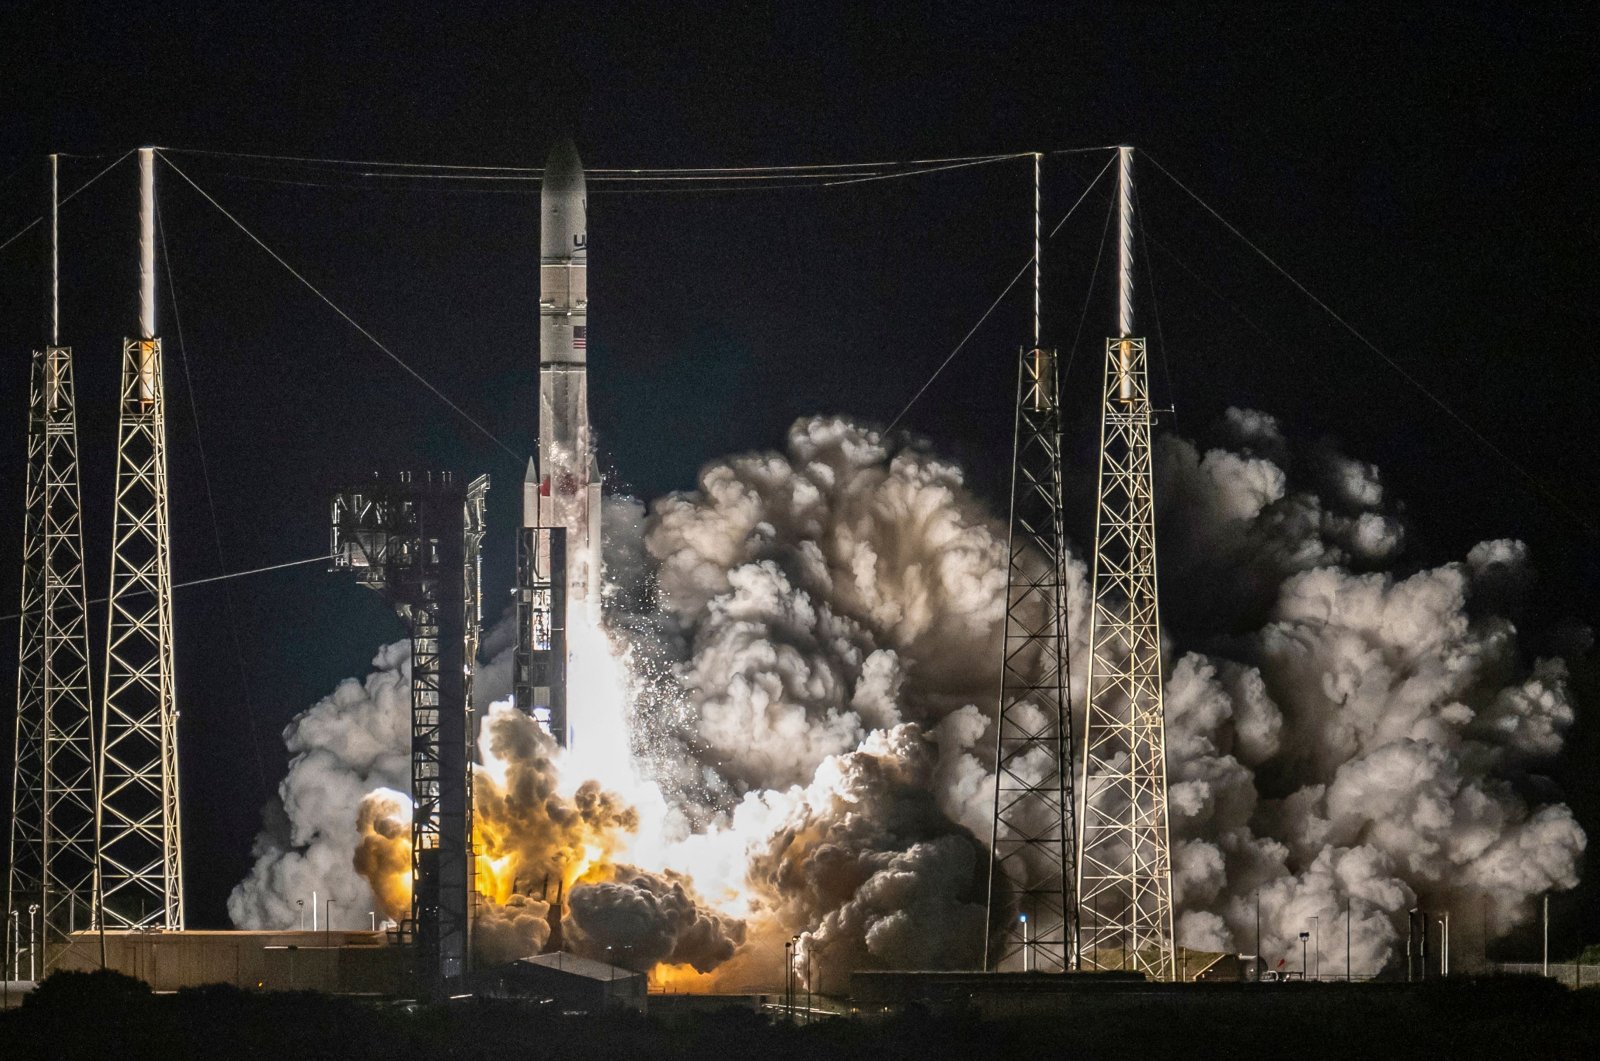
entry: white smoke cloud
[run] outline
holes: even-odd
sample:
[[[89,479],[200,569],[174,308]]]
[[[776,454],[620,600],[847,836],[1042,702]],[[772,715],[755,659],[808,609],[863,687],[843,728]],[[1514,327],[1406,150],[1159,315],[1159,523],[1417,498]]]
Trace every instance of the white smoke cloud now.
[[[661,802],[612,874],[584,880],[570,895],[573,945],[622,947],[701,969],[795,936],[828,983],[852,968],[975,965],[983,947],[993,775],[992,724],[1006,588],[1007,530],[967,489],[960,467],[841,418],[811,418],[794,425],[783,451],[742,455],[708,465],[695,490],[658,500],[647,515],[626,499],[607,501],[607,621],[630,672],[632,745]],[[1483,542],[1460,563],[1402,569],[1406,528],[1377,468],[1322,444],[1296,455],[1272,416],[1229,409],[1211,449],[1171,435],[1159,440],[1155,459],[1167,642],[1167,723],[1175,903],[1181,944],[1202,950],[1254,951],[1257,925],[1267,960],[1299,959],[1299,933],[1316,917],[1330,962],[1350,909],[1350,954],[1358,976],[1392,959],[1410,908],[1479,910],[1492,936],[1525,922],[1537,894],[1574,886],[1586,838],[1565,805],[1536,803],[1528,774],[1559,751],[1575,713],[1562,659],[1523,660],[1510,612],[1534,578],[1525,546],[1513,541]],[[348,682],[289,728],[297,759],[283,788],[289,828],[262,840],[257,867],[229,905],[239,924],[289,924],[295,890],[347,876],[362,835],[381,834],[382,814],[357,815],[362,797],[380,787],[405,789],[404,666],[389,649],[365,687]],[[540,806],[561,767],[532,737],[535,769],[504,809],[503,849],[543,850]],[[487,910],[479,939],[501,940],[507,955],[545,943],[549,896],[518,893]],[[1087,636],[1087,566],[1067,557],[1074,688],[1082,694]],[[500,720],[502,747],[528,745],[513,719]],[[369,752],[336,721],[372,728]]]
[[[358,808],[369,794],[382,790],[409,792],[410,675],[409,642],[403,641],[381,648],[364,683],[350,678],[290,723],[283,734],[292,756],[288,773],[279,786],[279,803],[268,808],[268,825],[254,842],[255,863],[246,879],[235,887],[228,900],[229,917],[239,928],[297,928],[303,902],[335,900],[332,915],[336,925],[366,926],[369,910],[377,909],[372,891],[354,865],[354,855],[364,836]]]

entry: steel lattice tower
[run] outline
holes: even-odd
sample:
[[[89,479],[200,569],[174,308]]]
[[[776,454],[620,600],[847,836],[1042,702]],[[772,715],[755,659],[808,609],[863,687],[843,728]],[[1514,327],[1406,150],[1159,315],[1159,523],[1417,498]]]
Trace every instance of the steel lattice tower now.
[[[464,491],[448,472],[416,482],[405,473],[397,484],[382,483],[336,495],[332,508],[333,569],[353,571],[360,582],[384,594],[409,628],[411,651],[412,916],[409,924],[416,946],[418,972],[425,987],[437,989],[470,971],[473,900],[470,694],[479,633],[481,599],[480,562],[489,478],[481,475]]]
[[[1002,684],[997,721],[997,757],[989,900],[989,926],[985,964],[991,971],[1020,962],[1022,970],[1065,971],[1073,966],[1076,932],[1072,869],[1074,848],[1070,753],[1072,745],[1069,688],[1069,633],[1062,505],[1058,387],[1055,353],[1035,347],[1019,357],[1010,525],[1007,607],[1003,640]],[[1003,879],[1015,901],[1015,910],[995,890]]]
[[[139,152],[141,188],[141,337],[124,340],[102,732],[99,766],[100,914],[106,928],[184,928],[175,680],[173,656],[166,441],[161,341],[155,334],[154,215],[154,150],[146,147]]]
[[[1079,961],[1082,968],[1138,970],[1157,980],[1172,980],[1175,974],[1157,572],[1151,461],[1152,410],[1149,400],[1145,341],[1133,335],[1132,280],[1132,148],[1119,148],[1120,249],[1119,336],[1106,342],[1087,706],[1080,800],[1081,853],[1078,865]]]
[[[51,156],[51,321],[49,346],[33,355],[30,381],[14,780],[5,911],[29,913],[28,944],[42,971],[49,971],[68,933],[92,922],[94,874],[94,765],[89,662],[72,350],[60,345],[57,291],[57,156]],[[0,975],[15,975],[20,964],[23,939],[7,939]],[[9,935],[12,924],[8,916],[3,931]]]
[[[1041,213],[1040,155],[1033,157],[1033,346],[1019,353],[1009,534],[1007,606],[1002,647],[1002,682],[996,721],[996,776],[984,967],[992,971],[1019,964],[1023,970],[1065,971],[1073,966],[1077,930],[1073,897],[1074,834],[1071,773],[1070,634],[1063,563],[1066,555],[1062,506],[1061,437],[1056,354],[1040,346]]]

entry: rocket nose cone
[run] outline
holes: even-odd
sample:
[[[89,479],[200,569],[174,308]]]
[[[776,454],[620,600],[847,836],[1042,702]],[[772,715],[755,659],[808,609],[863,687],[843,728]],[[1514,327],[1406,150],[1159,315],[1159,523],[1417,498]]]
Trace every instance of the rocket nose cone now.
[[[547,159],[543,175],[542,187],[545,192],[564,192],[583,189],[584,183],[583,168],[574,144],[569,138],[559,142],[553,147]]]

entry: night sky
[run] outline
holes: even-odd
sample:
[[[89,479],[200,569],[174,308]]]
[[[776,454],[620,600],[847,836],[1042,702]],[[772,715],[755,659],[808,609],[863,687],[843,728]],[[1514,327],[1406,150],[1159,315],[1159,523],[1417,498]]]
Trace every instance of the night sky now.
[[[62,186],[73,189],[127,149],[154,142],[230,211],[506,444],[524,454],[536,445],[538,185],[369,180],[325,167],[183,153],[179,150],[537,167],[556,137],[573,134],[586,165],[666,167],[897,160],[1132,143],[1178,176],[1537,481],[1536,487],[1366,349],[1147,164],[1137,179],[1166,357],[1152,344],[1156,404],[1175,406],[1178,431],[1203,440],[1229,404],[1271,411],[1299,445],[1325,437],[1380,467],[1407,515],[1412,568],[1460,558],[1480,538],[1525,538],[1542,577],[1521,629],[1530,653],[1549,644],[1562,620],[1600,621],[1593,411],[1596,402],[1593,28],[1584,17],[1461,5],[1422,16],[1239,6],[1205,15],[1140,5],[740,5],[726,9],[584,3],[579,14],[528,4],[248,5],[55,3],[5,4],[0,92],[0,241],[41,212],[45,153],[73,152]],[[831,411],[887,423],[1030,256],[1030,164],[1021,160],[914,179],[793,192],[590,194],[591,399],[602,468],[638,497],[691,487],[702,463],[731,451],[778,446],[796,416]],[[157,178],[178,313],[162,279],[177,580],[315,556],[326,547],[329,493],[380,468],[449,468],[494,476],[486,574],[491,603],[510,588],[519,463],[424,391],[163,167]],[[378,598],[313,567],[178,591],[176,610],[190,925],[222,926],[226,892],[245,872],[261,806],[285,770],[281,726],[402,632]],[[63,209],[63,342],[76,348],[91,596],[104,595],[120,337],[136,326],[136,173],[131,159]],[[968,468],[980,494],[999,499],[1008,480],[1015,350],[1028,339],[1028,303],[1021,284],[903,422]],[[0,615],[16,600],[28,353],[45,335],[39,241],[31,233],[0,252]],[[1045,251],[1045,343],[1070,348],[1106,210],[1092,197]],[[1095,351],[1112,311],[1098,295],[1068,390],[1072,459],[1092,468]],[[1048,159],[1044,214],[1053,226],[1104,161],[1098,154]],[[1578,765],[1596,749],[1595,724],[1581,720],[1560,779],[1591,836],[1600,835],[1600,808]],[[15,624],[0,624],[0,670],[14,674]],[[1581,666],[1583,707],[1600,711],[1600,696]]]

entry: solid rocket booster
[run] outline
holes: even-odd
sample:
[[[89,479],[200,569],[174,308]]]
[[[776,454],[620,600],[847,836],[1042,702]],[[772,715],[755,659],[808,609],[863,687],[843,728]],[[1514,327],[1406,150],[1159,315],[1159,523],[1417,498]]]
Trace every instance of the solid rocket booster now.
[[[583,170],[574,146],[569,140],[556,146],[548,158],[541,191],[540,344],[540,509],[538,526],[566,528],[569,612],[583,608],[592,619],[598,619],[600,596],[600,476],[592,453],[587,393],[587,261],[586,190]]]

